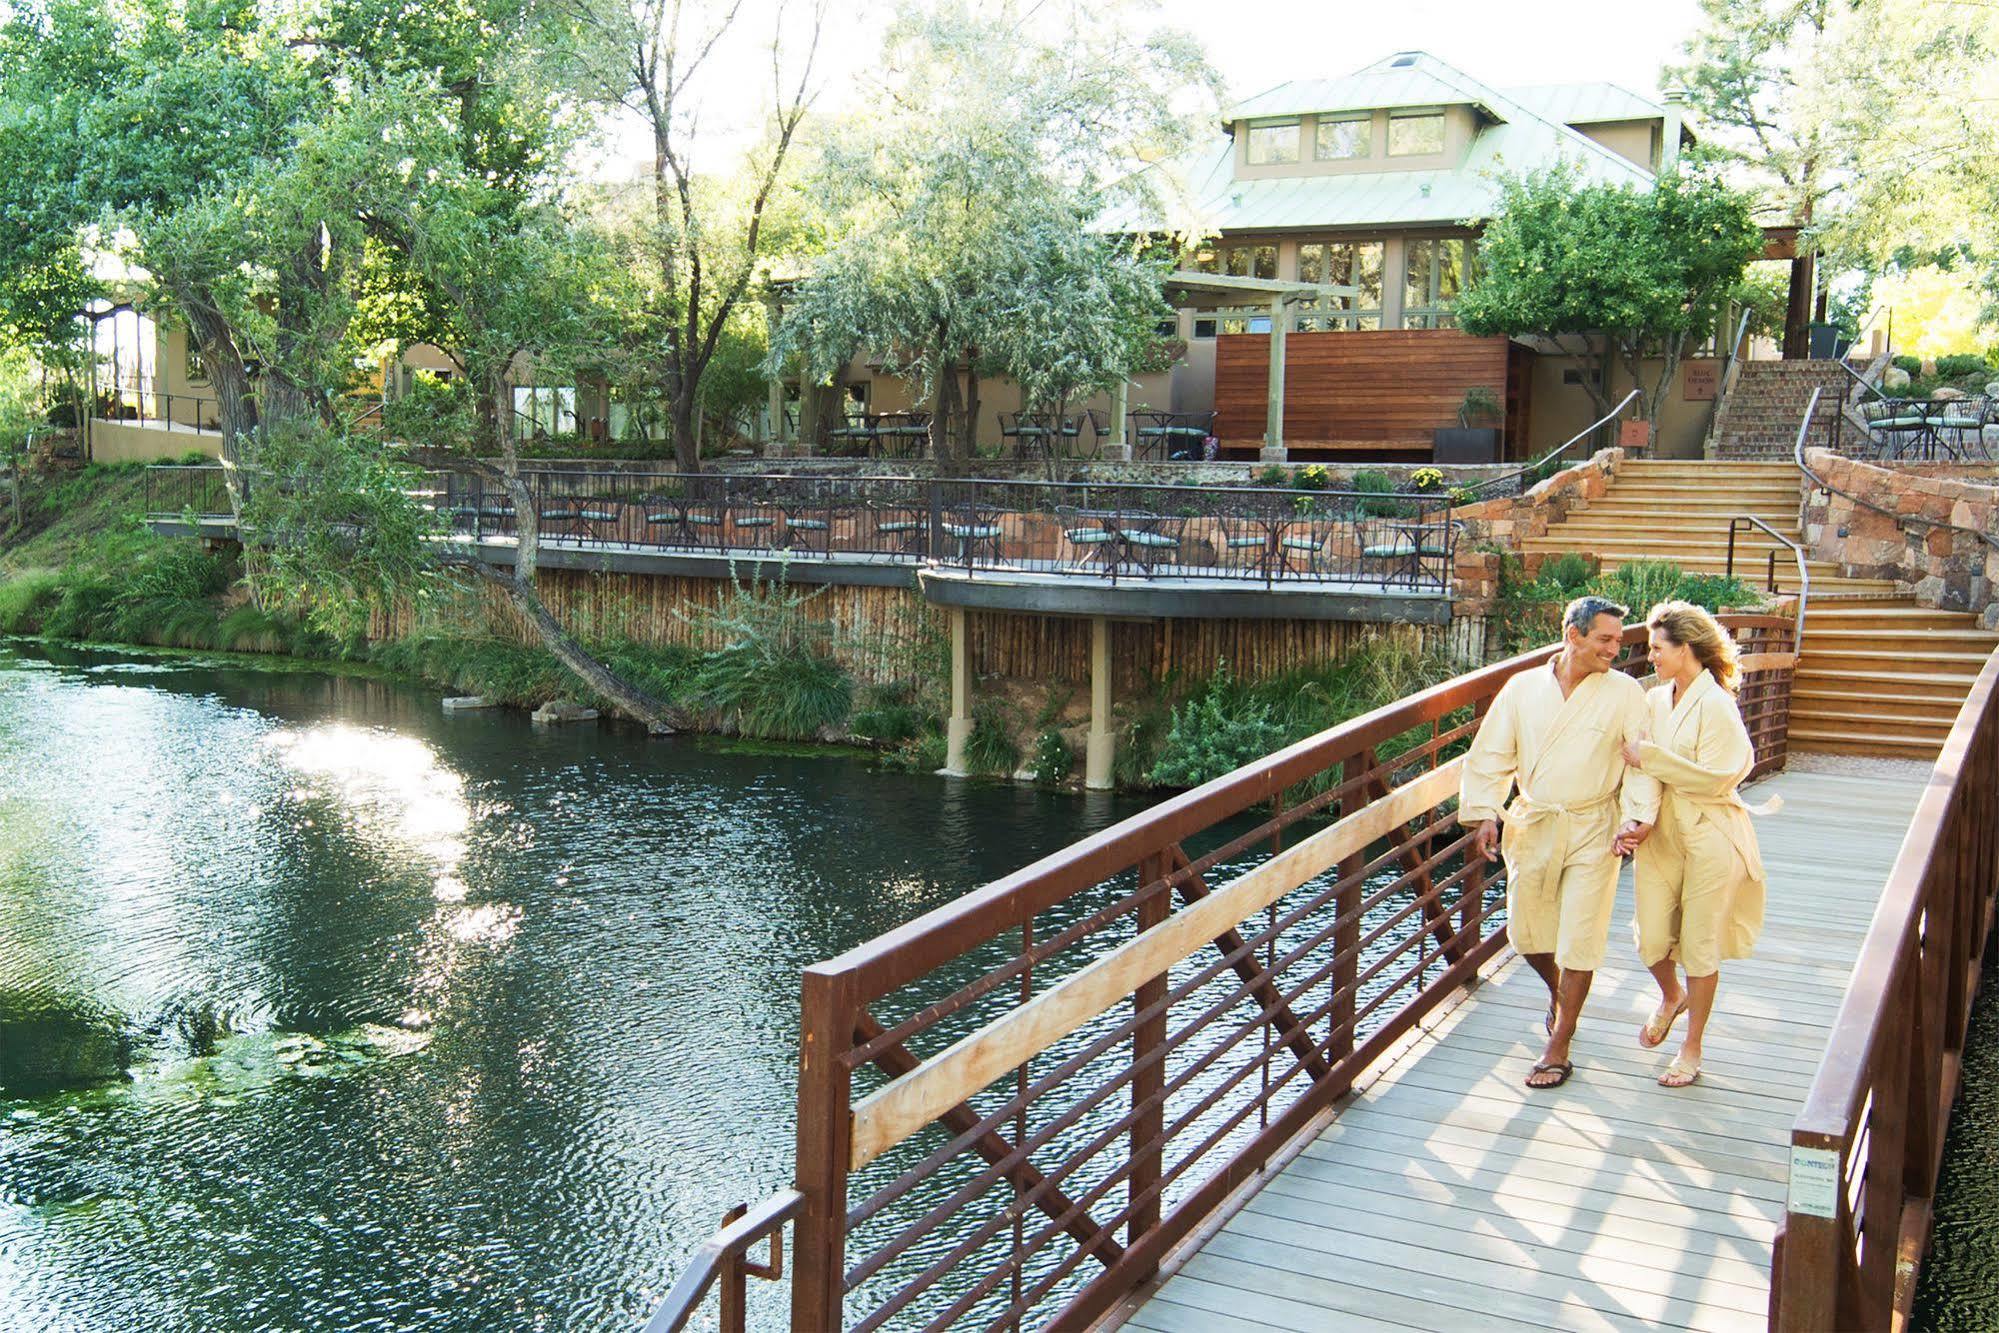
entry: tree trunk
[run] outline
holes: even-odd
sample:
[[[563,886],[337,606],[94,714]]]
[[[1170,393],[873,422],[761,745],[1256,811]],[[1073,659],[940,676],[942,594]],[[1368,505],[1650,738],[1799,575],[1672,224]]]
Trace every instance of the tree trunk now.
[[[693,474],[700,472],[699,446],[694,427],[696,404],[690,389],[690,381],[683,375],[670,402],[670,415],[676,465],[679,472]]]
[[[516,552],[511,574],[471,554],[458,561],[504,592],[513,608],[533,627],[541,643],[576,677],[623,714],[644,724],[652,735],[666,735],[689,726],[686,713],[620,677],[592,655],[566,631],[538,595],[539,516],[538,499],[520,475],[517,451],[510,440],[503,445],[499,467],[473,460],[417,456],[419,463],[436,463],[501,486],[515,512]]]
[[[243,505],[247,498],[240,449],[242,439],[254,436],[259,426],[258,406],[245,365],[232,332],[205,288],[174,293],[202,356],[218,398],[217,411],[222,437],[220,451],[233,520],[240,535]]]
[[[965,368],[966,384],[961,443],[963,455],[968,459],[977,456],[979,418],[981,409],[980,392],[980,379],[976,367],[976,349],[967,348],[965,354],[966,361]]]
[[[947,364],[939,368],[932,424],[933,449],[941,470],[952,473],[959,471],[964,455],[960,452],[955,433],[951,427],[958,410],[958,386],[955,366]]]

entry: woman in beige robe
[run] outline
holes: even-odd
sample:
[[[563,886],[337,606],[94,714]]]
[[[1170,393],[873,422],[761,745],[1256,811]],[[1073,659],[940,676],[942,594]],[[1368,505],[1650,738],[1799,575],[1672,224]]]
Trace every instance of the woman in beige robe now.
[[[1649,739],[1625,744],[1625,760],[1661,785],[1663,792],[1657,824],[1635,852],[1635,931],[1639,954],[1661,988],[1661,1005],[1638,1037],[1647,1050],[1663,1043],[1680,1012],[1689,1013],[1688,1032],[1680,1050],[1658,1082],[1667,1087],[1687,1087],[1699,1078],[1704,1034],[1716,998],[1720,962],[1750,956],[1762,927],[1766,878],[1750,815],[1737,790],[1754,765],[1754,750],[1733,695],[1739,678],[1735,643],[1707,611],[1682,601],[1655,606],[1648,619],[1651,660],[1662,683],[1648,692]]]

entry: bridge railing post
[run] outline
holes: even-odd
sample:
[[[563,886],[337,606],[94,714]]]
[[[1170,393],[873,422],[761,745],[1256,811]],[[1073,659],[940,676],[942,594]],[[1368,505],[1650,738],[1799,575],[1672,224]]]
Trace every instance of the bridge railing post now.
[[[1163,1165],[1165,1061],[1160,1053],[1167,1035],[1167,975],[1163,973],[1137,987],[1132,998],[1137,1013],[1157,1005],[1161,1012],[1140,1022],[1131,1034],[1133,1074],[1130,1095],[1136,1113],[1129,1132],[1132,1163],[1128,1185],[1129,1197],[1134,1201],[1127,1224],[1127,1246],[1134,1245],[1160,1223],[1161,1201],[1157,1188]],[[1171,891],[1163,885],[1138,905],[1134,928],[1139,935],[1165,922],[1171,907]],[[1138,872],[1140,888],[1161,882],[1169,869],[1164,853],[1153,853],[1141,859]]]
[[[810,968],[804,973],[801,995],[801,1031],[795,1186],[806,1200],[798,1225],[791,1312],[793,1333],[836,1333],[844,1327],[845,1241],[848,1178],[852,1141],[851,1073],[842,1057],[853,1041],[855,1015],[850,976]]]

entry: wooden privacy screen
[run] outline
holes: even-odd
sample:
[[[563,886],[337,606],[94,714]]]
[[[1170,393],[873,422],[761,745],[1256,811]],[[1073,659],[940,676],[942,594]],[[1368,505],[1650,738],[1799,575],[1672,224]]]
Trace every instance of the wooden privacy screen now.
[[[1467,388],[1484,386],[1505,402],[1509,428],[1524,427],[1524,414],[1514,403],[1522,394],[1525,376],[1508,377],[1510,340],[1502,337],[1475,338],[1454,329],[1295,333],[1287,336],[1284,432],[1289,446],[1307,448],[1316,443],[1383,442],[1429,450],[1434,429],[1459,425],[1458,411]],[[1268,383],[1268,335],[1233,334],[1217,337],[1215,388],[1218,436],[1225,441],[1259,440],[1265,432]]]

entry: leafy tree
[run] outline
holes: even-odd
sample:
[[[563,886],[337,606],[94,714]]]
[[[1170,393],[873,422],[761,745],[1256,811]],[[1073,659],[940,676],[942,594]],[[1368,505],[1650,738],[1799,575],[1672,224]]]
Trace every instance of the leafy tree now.
[[[575,25],[584,73],[579,85],[590,100],[633,116],[647,134],[652,151],[645,187],[620,202],[625,228],[627,311],[620,355],[627,377],[650,379],[662,388],[679,470],[699,471],[696,426],[706,378],[732,331],[742,331],[741,308],[767,267],[769,225],[784,202],[781,188],[799,130],[812,100],[814,63],[830,0],[807,0],[803,15],[777,4],[769,50],[772,99],[763,133],[720,181],[698,172],[700,106],[714,86],[717,54],[741,36],[742,0],[689,4],[684,0],[568,0],[553,7]]]
[[[1481,238],[1479,279],[1458,300],[1461,327],[1471,333],[1607,339],[1642,392],[1642,410],[1656,444],[1659,408],[1688,346],[1709,334],[1763,243],[1746,199],[1706,172],[1665,175],[1647,190],[1579,182],[1573,173],[1557,170],[1504,180],[1499,210]],[[1585,382],[1600,411],[1611,406],[1601,388]],[[1648,378],[1643,371],[1646,360],[1656,358],[1657,370]]]
[[[774,360],[796,353],[808,380],[823,381],[860,350],[882,356],[933,402],[932,451],[940,459],[970,453],[981,373],[1014,377],[1029,402],[1054,407],[1071,395],[1105,388],[1131,373],[1150,350],[1159,315],[1158,263],[1094,226],[1108,205],[1151,186],[1155,177],[1136,168],[1171,155],[1188,140],[1190,124],[1174,110],[1192,93],[1213,91],[1213,76],[1184,38],[1139,23],[1131,4],[1038,13],[1039,6],[947,4],[932,11],[904,10],[888,36],[883,110],[834,139],[816,182],[834,217],[832,242],[797,289],[776,342]]]

